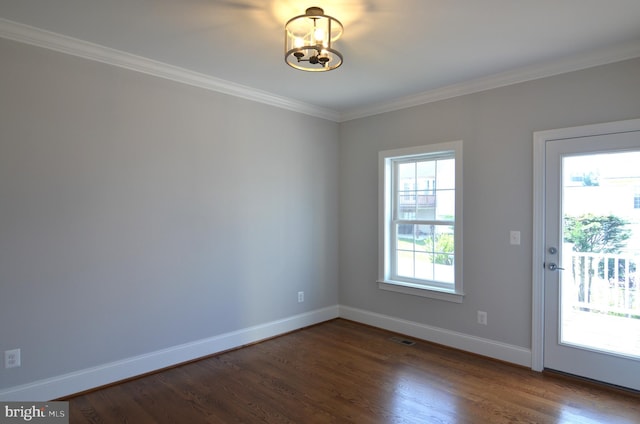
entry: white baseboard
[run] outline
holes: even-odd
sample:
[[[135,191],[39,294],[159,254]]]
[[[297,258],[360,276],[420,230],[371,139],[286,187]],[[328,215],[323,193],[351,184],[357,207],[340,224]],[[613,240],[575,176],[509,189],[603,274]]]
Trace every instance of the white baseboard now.
[[[481,355],[528,367],[533,363],[531,350],[516,346],[380,314],[355,308],[339,305],[325,308],[271,322],[133,357],[7,389],[0,390],[0,401],[45,401],[59,398],[200,358],[262,340],[339,317]]]
[[[444,329],[371,312],[341,305],[339,309],[340,317],[365,324],[432,342],[481,355],[511,363],[528,367],[532,365],[532,354],[530,349],[520,347]]]
[[[23,385],[0,390],[0,401],[48,401],[95,388],[140,375],[259,341],[338,317],[339,307],[336,305],[283,319],[204,339],[121,360]]]

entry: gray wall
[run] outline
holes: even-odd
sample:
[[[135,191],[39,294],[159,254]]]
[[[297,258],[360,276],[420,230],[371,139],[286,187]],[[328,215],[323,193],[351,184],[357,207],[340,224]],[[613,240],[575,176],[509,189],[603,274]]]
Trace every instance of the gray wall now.
[[[534,131],[636,118],[640,117],[640,60],[633,60],[501,88],[344,123],[340,130],[340,300],[343,305],[527,348],[531,346],[532,258],[532,136]],[[459,304],[383,291],[377,288],[377,153],[381,150],[443,142],[463,139],[464,205],[463,243],[465,300]],[[521,231],[522,245],[513,247],[509,244],[509,230]],[[488,326],[477,325],[477,309],[488,312]]]
[[[59,375],[338,304],[338,124],[319,119],[94,62],[0,39],[0,302],[0,351],[21,347],[23,367],[0,371],[0,389]],[[298,290],[305,290],[305,303],[297,303]]]

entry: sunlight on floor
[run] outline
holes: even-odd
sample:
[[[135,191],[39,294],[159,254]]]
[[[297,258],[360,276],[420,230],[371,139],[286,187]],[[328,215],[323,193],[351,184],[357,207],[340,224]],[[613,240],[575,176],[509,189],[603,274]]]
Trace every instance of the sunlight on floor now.
[[[449,422],[451,418],[458,415],[458,408],[456,396],[452,396],[448,393],[425,384],[425,378],[420,376],[416,376],[416,370],[412,369],[403,372],[399,372],[395,381],[393,397],[391,401],[391,409],[395,416],[401,417],[406,416],[409,412],[413,414],[415,419],[425,420],[423,422]],[[430,404],[433,405],[433,408],[424,407]],[[429,410],[431,411],[427,416],[424,412]]]

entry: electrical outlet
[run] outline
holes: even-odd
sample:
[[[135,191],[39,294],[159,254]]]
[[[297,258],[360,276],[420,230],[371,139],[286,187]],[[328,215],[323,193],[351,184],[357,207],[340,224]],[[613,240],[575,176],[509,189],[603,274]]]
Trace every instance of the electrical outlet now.
[[[477,314],[477,320],[479,324],[483,325],[487,325],[487,312],[483,311],[478,311]]]
[[[16,368],[21,366],[21,353],[20,349],[14,349],[12,350],[8,350],[4,352],[4,364],[5,368]]]
[[[304,302],[304,291],[299,291],[298,294],[298,303],[300,303]]]

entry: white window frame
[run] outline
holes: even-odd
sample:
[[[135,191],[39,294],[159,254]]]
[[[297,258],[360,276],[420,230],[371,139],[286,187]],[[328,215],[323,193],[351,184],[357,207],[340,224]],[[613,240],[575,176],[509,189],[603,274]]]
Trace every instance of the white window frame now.
[[[462,141],[448,142],[422,146],[389,150],[379,152],[379,226],[378,249],[379,256],[378,267],[378,288],[385,290],[460,303],[463,299],[462,258],[462,180]],[[419,284],[408,279],[394,277],[393,262],[392,256],[394,252],[393,231],[393,207],[392,203],[393,195],[393,164],[398,161],[441,156],[445,154],[452,154],[455,161],[455,189],[454,248],[454,285],[447,287],[441,283],[435,282],[431,284],[426,280],[422,280]]]

